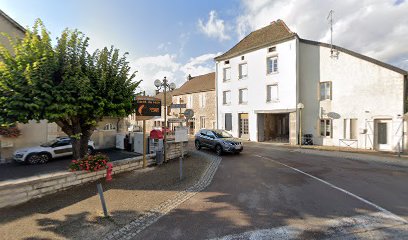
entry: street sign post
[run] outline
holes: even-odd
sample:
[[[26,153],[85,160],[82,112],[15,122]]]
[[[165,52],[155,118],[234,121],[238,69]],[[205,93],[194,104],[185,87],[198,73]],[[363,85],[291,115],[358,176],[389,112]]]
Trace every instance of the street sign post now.
[[[142,120],[143,122],[143,168],[146,168],[147,164],[146,157],[146,121],[158,116],[161,116],[161,99],[155,98],[153,97],[139,96],[134,100],[133,104],[136,114],[136,119],[138,120]]]
[[[186,108],[186,104],[172,104],[171,103],[170,108]]]

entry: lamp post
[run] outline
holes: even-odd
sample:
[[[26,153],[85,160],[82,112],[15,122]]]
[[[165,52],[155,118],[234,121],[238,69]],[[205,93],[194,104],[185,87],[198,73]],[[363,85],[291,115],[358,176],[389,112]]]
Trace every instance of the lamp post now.
[[[162,81],[158,79],[154,81],[154,85],[156,86],[157,90],[163,89],[164,99],[164,108],[165,106],[164,117],[165,126],[164,137],[164,143],[163,141],[164,149],[163,148],[164,152],[163,153],[164,157],[164,161],[166,161],[166,150],[167,132],[167,102],[166,104],[167,96],[167,90],[170,91],[174,90],[176,87],[175,83],[168,83],[168,81],[165,76],[164,79]]]
[[[304,104],[303,103],[299,103],[298,102],[297,107],[299,110],[299,136],[300,142],[299,140],[299,145],[302,146],[302,109],[304,108]]]

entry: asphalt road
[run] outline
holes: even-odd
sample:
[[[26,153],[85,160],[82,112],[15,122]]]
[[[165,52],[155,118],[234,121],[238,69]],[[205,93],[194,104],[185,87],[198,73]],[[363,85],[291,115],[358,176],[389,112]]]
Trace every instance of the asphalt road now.
[[[285,149],[279,149],[256,143],[247,143],[243,152],[239,155],[225,155],[211,184],[204,192],[199,193],[140,233],[136,239],[210,239],[214,238],[233,239],[396,239],[408,239],[408,167],[363,161],[301,153]]]
[[[56,158],[45,164],[39,164],[35,165],[23,164],[15,162],[0,165],[0,181],[12,180],[27,177],[57,172],[62,171],[67,171],[69,164],[72,160],[72,157],[64,157],[62,158]],[[106,149],[102,150],[97,150],[97,152],[101,152],[107,154],[111,161],[114,161],[135,156],[139,156],[140,154],[118,150],[112,149]]]

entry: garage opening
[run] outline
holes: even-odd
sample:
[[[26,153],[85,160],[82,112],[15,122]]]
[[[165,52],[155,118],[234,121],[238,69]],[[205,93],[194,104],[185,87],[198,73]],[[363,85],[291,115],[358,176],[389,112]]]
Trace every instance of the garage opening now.
[[[289,113],[285,113],[279,114],[260,113],[258,116],[258,141],[262,142],[266,141],[284,143],[289,143]]]

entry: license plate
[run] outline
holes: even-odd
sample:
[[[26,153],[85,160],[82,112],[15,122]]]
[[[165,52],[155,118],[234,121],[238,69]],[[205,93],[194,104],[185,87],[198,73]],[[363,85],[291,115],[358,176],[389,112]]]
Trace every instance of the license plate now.
[[[237,145],[236,144],[235,149],[241,149],[243,147],[239,145]]]

